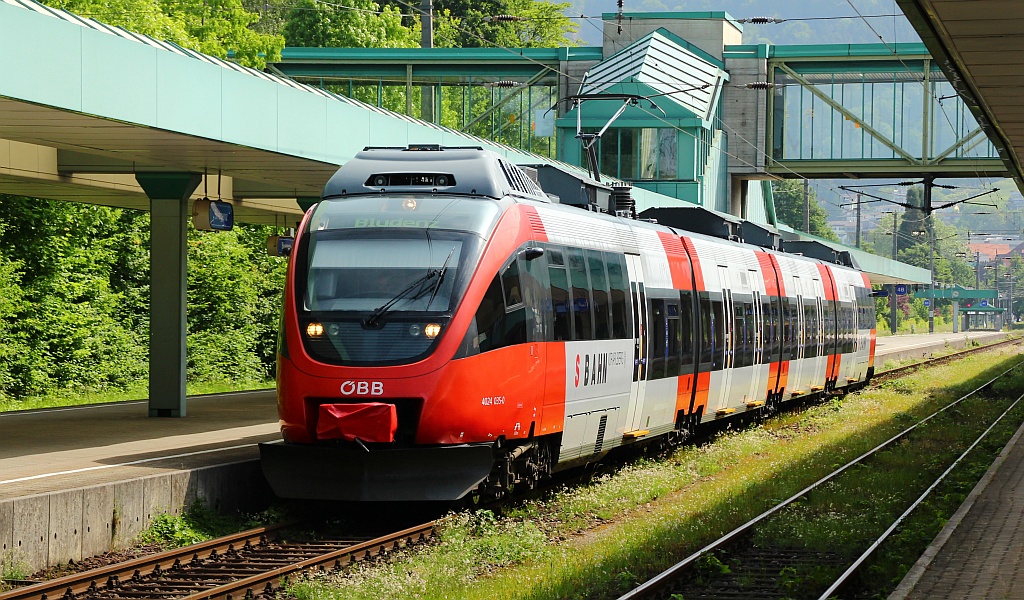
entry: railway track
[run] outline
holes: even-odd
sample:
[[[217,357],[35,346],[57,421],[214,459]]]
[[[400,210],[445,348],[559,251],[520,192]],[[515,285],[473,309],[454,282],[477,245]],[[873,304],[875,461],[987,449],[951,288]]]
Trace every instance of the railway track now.
[[[623,596],[619,600],[686,598],[747,599],[774,599],[794,597],[832,598],[865,566],[876,551],[992,430],[1009,412],[1024,400],[1024,394],[1014,400],[880,535],[854,559],[829,552],[758,547],[754,542],[755,533],[793,504],[808,497],[825,484],[834,480],[850,469],[891,448],[927,422],[971,398],[984,395],[997,380],[1024,366],[1021,362],[905,429],[871,450],[859,456],[696,552]],[[970,349],[930,361],[886,371],[882,380],[905,374],[923,366],[949,362],[973,353],[1022,342],[1019,338],[991,345]],[[795,574],[809,572],[821,575],[809,579]]]
[[[346,565],[426,540],[434,534],[434,521],[373,539],[347,538],[288,543],[281,535],[292,523],[254,529],[194,545],[19,588],[0,594],[0,600],[72,600],[83,598],[102,600],[157,598],[199,600],[221,600],[275,596],[284,581],[311,570],[341,569]]]

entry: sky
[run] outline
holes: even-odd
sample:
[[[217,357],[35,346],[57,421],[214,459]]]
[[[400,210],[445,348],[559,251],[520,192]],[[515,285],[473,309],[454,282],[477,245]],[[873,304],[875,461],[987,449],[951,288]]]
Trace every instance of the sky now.
[[[725,11],[737,20],[763,16],[787,19],[784,23],[763,25],[744,24],[744,43],[804,44],[823,43],[867,43],[920,42],[918,37],[893,0],[623,0],[623,12],[660,12]],[[588,45],[600,45],[601,35],[600,14],[617,12],[616,0],[572,0],[568,15],[592,17],[578,20],[580,24],[579,37]]]

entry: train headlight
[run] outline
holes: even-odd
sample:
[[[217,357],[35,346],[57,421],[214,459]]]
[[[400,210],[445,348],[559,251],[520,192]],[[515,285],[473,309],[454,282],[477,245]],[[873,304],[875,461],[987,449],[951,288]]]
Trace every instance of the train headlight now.
[[[433,339],[440,333],[441,329],[441,324],[431,323],[424,326],[424,335],[428,338]]]
[[[306,330],[307,335],[311,338],[318,338],[322,336],[324,332],[324,328],[322,324],[318,322],[312,322],[307,325]]]
[[[331,323],[327,328],[329,335],[333,336],[337,336],[340,330],[339,326],[335,323]]]
[[[410,210],[416,210],[417,206],[417,201],[413,198],[407,198],[403,200],[402,205],[403,209]]]
[[[422,329],[421,325],[417,324],[412,324],[409,329],[409,335],[413,337],[417,337],[422,334]]]

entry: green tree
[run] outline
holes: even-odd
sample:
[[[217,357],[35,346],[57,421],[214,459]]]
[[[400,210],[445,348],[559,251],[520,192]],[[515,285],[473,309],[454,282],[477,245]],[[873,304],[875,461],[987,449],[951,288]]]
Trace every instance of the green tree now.
[[[440,31],[435,30],[435,45],[455,47],[553,47],[577,45],[572,36],[578,31],[578,24],[567,17],[564,12],[572,6],[570,2],[558,3],[535,0],[439,0],[433,5],[438,13],[446,12],[455,20],[445,24]],[[493,16],[510,15],[520,19],[511,21],[496,21]]]
[[[269,61],[279,60],[285,40],[279,35],[260,33],[251,28],[259,19],[259,15],[245,10],[241,0],[44,0],[48,5],[158,39],[169,41],[187,48],[222,58],[228,58],[229,52],[239,64],[260,69]]]
[[[804,186],[801,180],[791,179],[773,182],[772,187],[776,216],[778,220],[796,229],[802,230],[804,221]],[[810,229],[809,233],[818,237],[839,242],[838,237],[827,223],[827,215],[818,202],[813,188],[809,188],[809,219]]]
[[[21,283],[21,294],[12,318],[7,316],[7,332],[24,351],[7,362],[4,377],[9,395],[17,396],[63,388],[86,387],[92,388],[123,387],[143,377],[146,372],[145,344],[139,344],[140,333],[116,316],[124,303],[122,294],[111,288],[110,273],[123,257],[124,228],[115,209],[96,206],[8,196],[0,199],[0,221],[3,225],[0,253],[18,266],[9,276]]]
[[[366,47],[379,48],[418,47],[420,42],[418,30],[402,26],[402,14],[397,8],[386,7],[382,10],[379,5],[371,0],[341,0],[336,3],[322,3],[315,0],[300,0],[291,10],[284,26],[284,36],[289,46],[312,47]]]

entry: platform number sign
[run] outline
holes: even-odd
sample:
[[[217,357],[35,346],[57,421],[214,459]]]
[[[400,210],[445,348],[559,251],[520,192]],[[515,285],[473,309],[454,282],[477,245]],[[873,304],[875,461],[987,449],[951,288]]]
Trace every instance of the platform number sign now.
[[[983,307],[987,307],[988,305],[988,304],[987,300],[982,300],[981,302],[981,306]]]
[[[923,302],[923,303],[925,307],[929,307],[930,305],[930,300],[926,299]]]
[[[906,284],[897,284],[895,287],[895,293],[898,295],[906,295],[907,291],[907,287]]]

